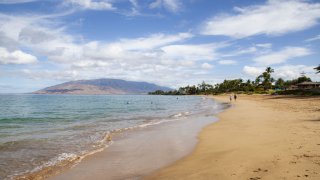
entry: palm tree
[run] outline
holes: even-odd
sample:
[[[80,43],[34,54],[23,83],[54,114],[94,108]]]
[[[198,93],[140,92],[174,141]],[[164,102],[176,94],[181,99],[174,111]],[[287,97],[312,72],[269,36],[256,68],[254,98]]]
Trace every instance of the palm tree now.
[[[270,68],[272,67],[267,67],[265,71],[270,74],[274,72],[274,69]]]
[[[274,71],[271,67],[267,67],[265,71],[266,72],[264,72],[260,75],[257,77],[256,82],[262,81],[260,80],[263,79],[262,84],[265,90],[267,90],[271,88],[272,86],[272,82],[274,82],[274,80],[271,76],[271,73],[275,72]]]
[[[317,72],[315,73],[320,73],[320,64],[319,66],[314,68]]]

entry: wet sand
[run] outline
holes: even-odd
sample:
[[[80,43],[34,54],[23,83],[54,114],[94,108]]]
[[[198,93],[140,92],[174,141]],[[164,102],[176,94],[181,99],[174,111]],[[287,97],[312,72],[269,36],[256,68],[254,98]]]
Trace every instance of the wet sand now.
[[[156,172],[147,177],[146,179],[249,179],[253,180],[264,179],[320,179],[320,97],[298,97],[268,96],[256,95],[248,96],[244,95],[239,97],[237,102],[233,102],[234,106],[218,115],[219,121],[208,126],[200,133],[199,138],[200,141],[194,151],[188,156],[163,169]],[[227,96],[215,96],[212,98],[225,102],[229,101]]]
[[[113,143],[110,147],[99,153],[86,157],[76,166],[50,178],[52,180],[66,180],[75,179],[80,180],[95,179],[140,179],[153,172],[170,164],[186,155],[191,153],[197,143],[197,135],[201,130],[205,126],[216,121],[216,118],[212,116],[204,116],[202,117],[197,116],[171,122],[168,122],[158,125],[126,131],[117,136]]]

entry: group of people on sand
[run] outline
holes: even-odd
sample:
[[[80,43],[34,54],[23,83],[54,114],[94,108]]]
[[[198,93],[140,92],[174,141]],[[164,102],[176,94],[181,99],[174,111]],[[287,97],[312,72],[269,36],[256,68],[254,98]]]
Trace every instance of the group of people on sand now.
[[[235,94],[232,95],[231,93],[229,97],[231,103],[233,98],[235,102],[237,99],[237,95]]]

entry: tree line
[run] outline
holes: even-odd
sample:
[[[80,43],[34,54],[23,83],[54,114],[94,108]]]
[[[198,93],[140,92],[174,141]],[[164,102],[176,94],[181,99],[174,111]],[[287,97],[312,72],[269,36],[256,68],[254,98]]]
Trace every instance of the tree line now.
[[[254,81],[252,81],[249,79],[245,81],[242,79],[225,80],[221,83],[218,83],[213,85],[205,83],[204,81],[200,84],[196,85],[181,87],[177,90],[167,91],[157,90],[148,94],[155,95],[200,95],[217,94],[235,92],[252,94],[255,93],[261,94],[268,93],[272,90],[280,91],[285,91],[288,87],[304,82],[313,82],[310,78],[302,74],[299,78],[290,80],[285,80],[281,78],[275,79],[271,76],[274,71],[271,67],[267,67],[263,73],[256,77]],[[318,67],[314,68],[317,72],[315,73],[320,73],[320,64]]]

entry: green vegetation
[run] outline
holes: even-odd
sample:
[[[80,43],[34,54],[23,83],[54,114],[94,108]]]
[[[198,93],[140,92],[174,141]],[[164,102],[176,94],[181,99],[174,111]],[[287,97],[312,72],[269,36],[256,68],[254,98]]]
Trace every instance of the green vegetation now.
[[[267,67],[265,71],[266,72],[264,72],[260,75],[258,76],[256,80],[259,82],[261,82],[261,84],[265,91],[270,89],[272,88],[272,84],[274,81],[275,80],[271,77],[271,73],[275,72],[274,71],[271,67]]]
[[[317,72],[318,73],[320,73],[320,65],[314,68]]]
[[[164,91],[158,90],[154,92],[150,92],[149,94],[154,95],[201,95],[229,93],[234,92],[234,93],[257,94],[281,94],[312,95],[316,95],[320,94],[319,90],[315,92],[304,90],[290,90],[290,86],[291,87],[300,83],[305,82],[312,82],[310,78],[302,74],[299,78],[285,81],[284,79],[280,78],[276,80],[271,76],[274,71],[271,67],[267,67],[263,73],[256,77],[255,81],[251,81],[250,79],[243,81],[243,79],[225,80],[221,83],[218,83],[213,85],[205,83],[204,81],[200,84],[196,85],[181,87],[177,90],[169,91]],[[315,68],[319,74],[320,66]]]
[[[302,90],[285,90],[281,91],[277,91],[276,94],[281,95],[305,95],[309,96],[314,95],[320,95],[320,91],[303,90]]]
[[[285,88],[285,83],[286,83],[282,78],[278,78],[280,79],[276,80],[275,85],[275,89],[282,90],[286,89]]]

